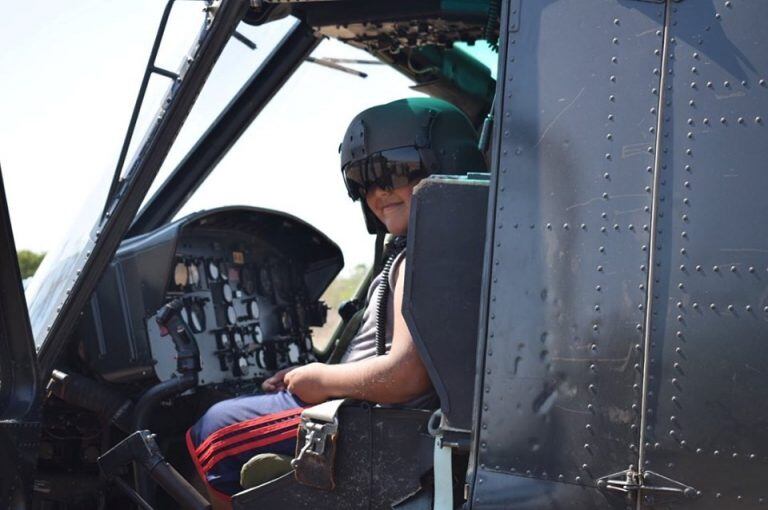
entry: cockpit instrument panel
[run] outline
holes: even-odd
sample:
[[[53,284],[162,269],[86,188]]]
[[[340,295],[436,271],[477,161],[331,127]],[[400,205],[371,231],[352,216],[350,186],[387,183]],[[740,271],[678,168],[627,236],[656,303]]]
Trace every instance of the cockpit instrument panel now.
[[[240,207],[230,207],[193,214],[148,234],[124,241],[103,278],[78,329],[89,366],[103,378],[116,382],[129,382],[152,378],[167,380],[176,374],[176,353],[171,338],[162,335],[154,317],[158,309],[171,300],[182,299],[181,317],[194,335],[199,348],[202,368],[198,376],[201,385],[264,379],[280,368],[313,361],[310,327],[320,325],[325,321],[325,307],[318,298],[344,265],[340,249],[322,233],[297,218],[271,210]]]

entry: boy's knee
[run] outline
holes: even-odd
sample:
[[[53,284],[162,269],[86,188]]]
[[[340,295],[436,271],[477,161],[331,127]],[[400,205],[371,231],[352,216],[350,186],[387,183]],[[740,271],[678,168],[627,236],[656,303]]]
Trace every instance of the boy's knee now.
[[[235,422],[231,421],[231,414],[228,409],[229,407],[229,401],[222,401],[215,404],[208,409],[190,429],[190,433],[195,444],[198,444],[214,432]]]

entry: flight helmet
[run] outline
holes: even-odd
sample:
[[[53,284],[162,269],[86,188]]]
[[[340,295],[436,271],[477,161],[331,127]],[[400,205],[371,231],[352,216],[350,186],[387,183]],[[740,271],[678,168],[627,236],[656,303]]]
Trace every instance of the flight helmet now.
[[[397,188],[433,174],[465,174],[469,171],[484,171],[486,167],[484,158],[477,146],[477,133],[468,119],[460,110],[448,102],[433,98],[408,98],[369,108],[356,116],[349,125],[339,149],[341,157],[341,170],[349,196],[355,201],[360,200],[369,233],[386,232],[386,228],[367,206],[365,199],[368,188],[375,185],[385,189]]]

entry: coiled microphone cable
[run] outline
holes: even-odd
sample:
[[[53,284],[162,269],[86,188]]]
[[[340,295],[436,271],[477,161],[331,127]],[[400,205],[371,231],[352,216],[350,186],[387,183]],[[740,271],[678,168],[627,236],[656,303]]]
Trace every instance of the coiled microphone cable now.
[[[407,237],[399,236],[392,239],[387,245],[385,252],[388,256],[380,274],[382,278],[378,290],[377,317],[375,337],[376,343],[376,351],[378,356],[386,354],[386,329],[388,300],[390,291],[389,278],[391,270],[395,260],[399,254],[405,247]]]

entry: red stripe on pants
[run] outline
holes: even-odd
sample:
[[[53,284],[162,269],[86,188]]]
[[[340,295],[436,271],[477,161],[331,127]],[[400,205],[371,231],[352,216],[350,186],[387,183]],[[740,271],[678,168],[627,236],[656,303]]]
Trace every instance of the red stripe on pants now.
[[[248,428],[298,415],[305,409],[300,407],[285,411],[243,421],[226,426],[214,432],[205,439],[201,444],[196,447],[195,451],[199,453],[210,446],[210,444],[227,435]]]
[[[269,445],[296,437],[298,433],[298,428],[294,426],[287,430],[273,436],[250,442],[219,452],[214,455],[206,462],[201,464],[203,471],[207,472],[219,462],[229,457],[254,449]]]
[[[205,464],[210,457],[222,451],[226,451],[229,447],[247,440],[262,437],[277,431],[281,431],[288,428],[296,428],[300,422],[300,418],[296,418],[282,421],[278,423],[243,432],[229,437],[226,439],[210,444],[208,448],[202,453],[198,448],[197,453],[200,460],[201,464]]]

